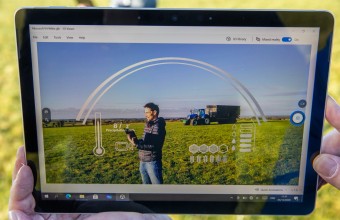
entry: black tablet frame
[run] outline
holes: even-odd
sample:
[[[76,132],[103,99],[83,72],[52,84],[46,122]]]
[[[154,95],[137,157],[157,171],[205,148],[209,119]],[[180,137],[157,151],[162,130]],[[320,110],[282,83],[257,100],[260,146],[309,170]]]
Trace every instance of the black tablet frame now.
[[[33,169],[39,165],[38,161],[37,134],[35,111],[29,30],[29,24],[106,25],[151,25],[174,26],[222,26],[255,27],[320,27],[320,39],[318,48],[311,120],[308,151],[307,156],[306,172],[303,202],[299,203],[282,202],[278,203],[270,202],[203,202],[199,201],[193,202],[146,201],[130,202],[95,202],[69,201],[59,201],[41,200],[39,188],[35,189],[33,193],[36,200],[36,212],[70,213],[76,212],[87,213],[107,211],[129,211],[163,213],[228,214],[258,214],[281,215],[301,215],[308,214],[313,211],[315,204],[317,184],[317,176],[312,167],[312,158],[319,152],[321,143],[330,58],[334,21],[332,14],[325,11],[306,11],[242,10],[220,10],[160,9],[133,9],[83,8],[25,8],[17,11],[15,18],[16,26],[18,59],[19,65],[24,132],[27,160],[33,160],[33,163],[29,163]],[[35,175],[37,183],[39,177]]]

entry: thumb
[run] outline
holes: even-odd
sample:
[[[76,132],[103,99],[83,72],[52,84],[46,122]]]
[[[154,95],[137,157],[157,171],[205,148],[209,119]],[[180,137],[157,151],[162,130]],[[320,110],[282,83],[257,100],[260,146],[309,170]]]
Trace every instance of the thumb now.
[[[340,157],[328,154],[320,154],[320,155],[316,157],[313,163],[313,166],[316,172],[327,182],[339,189],[340,189]]]
[[[32,172],[29,166],[23,165],[19,170],[18,174],[13,182],[10,193],[9,210],[18,210],[22,211],[26,213],[31,213],[34,209],[35,203],[34,199],[32,195],[34,181]]]

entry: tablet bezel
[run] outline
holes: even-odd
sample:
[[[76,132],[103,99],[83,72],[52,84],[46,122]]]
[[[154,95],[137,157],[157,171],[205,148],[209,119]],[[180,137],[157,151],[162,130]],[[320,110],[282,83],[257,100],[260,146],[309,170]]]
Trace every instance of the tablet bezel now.
[[[260,27],[320,27],[320,37],[317,58],[309,141],[307,160],[303,203],[282,202],[278,203],[268,202],[179,202],[159,201],[155,202],[149,201],[127,202],[110,202],[54,201],[40,199],[39,186],[33,192],[36,202],[36,212],[70,213],[76,212],[87,213],[107,211],[129,211],[163,213],[218,214],[259,214],[282,215],[301,215],[310,213],[314,209],[315,203],[317,183],[317,176],[312,167],[312,159],[319,152],[321,143],[330,58],[330,53],[334,22],[333,16],[329,12],[321,11],[285,11],[263,10],[215,10],[161,9],[142,9],[74,8],[26,8],[18,11],[15,16],[21,92],[24,132],[27,160],[33,161],[30,167],[38,167],[37,129],[36,125],[31,56],[29,29],[29,24],[103,25],[139,25],[182,26],[215,26]],[[39,176],[35,175],[35,182],[39,184]]]

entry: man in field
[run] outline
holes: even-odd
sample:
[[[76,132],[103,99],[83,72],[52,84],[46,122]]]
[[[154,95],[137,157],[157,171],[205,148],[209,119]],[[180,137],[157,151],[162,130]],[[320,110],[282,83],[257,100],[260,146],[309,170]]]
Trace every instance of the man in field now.
[[[162,167],[162,148],[164,143],[166,132],[165,128],[166,124],[164,118],[158,117],[159,113],[159,108],[157,104],[151,103],[147,103],[144,107],[144,111],[146,119],[147,120],[144,129],[144,133],[141,139],[138,139],[129,135],[128,136],[129,141],[137,147],[139,151],[140,167],[140,171],[143,183],[144,184],[163,184]]]

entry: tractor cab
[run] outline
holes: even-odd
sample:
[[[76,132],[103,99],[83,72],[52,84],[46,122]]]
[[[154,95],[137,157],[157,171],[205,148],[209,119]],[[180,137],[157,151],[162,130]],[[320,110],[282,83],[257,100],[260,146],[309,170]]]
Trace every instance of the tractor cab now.
[[[188,115],[188,119],[200,118],[204,118],[206,117],[205,110],[206,109],[194,109],[190,110],[190,115]]]

